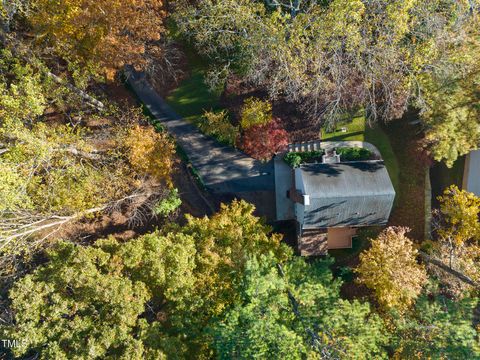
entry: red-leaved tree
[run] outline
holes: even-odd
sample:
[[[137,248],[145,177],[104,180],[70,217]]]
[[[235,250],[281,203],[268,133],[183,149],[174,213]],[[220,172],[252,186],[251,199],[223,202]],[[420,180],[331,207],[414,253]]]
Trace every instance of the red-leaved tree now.
[[[240,147],[249,155],[256,159],[264,161],[270,160],[273,155],[286,148],[289,142],[287,133],[280,123],[279,120],[274,118],[268,124],[252,126],[246,130],[243,135]]]

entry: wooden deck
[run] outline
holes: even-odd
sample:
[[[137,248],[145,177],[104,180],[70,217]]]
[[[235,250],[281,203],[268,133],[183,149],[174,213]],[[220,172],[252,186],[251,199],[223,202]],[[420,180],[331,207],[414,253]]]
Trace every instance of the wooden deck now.
[[[301,256],[317,256],[326,255],[329,249],[333,249],[352,248],[352,238],[356,233],[356,228],[345,227],[343,228],[330,228],[326,229],[304,230],[303,234],[298,240],[298,248]]]

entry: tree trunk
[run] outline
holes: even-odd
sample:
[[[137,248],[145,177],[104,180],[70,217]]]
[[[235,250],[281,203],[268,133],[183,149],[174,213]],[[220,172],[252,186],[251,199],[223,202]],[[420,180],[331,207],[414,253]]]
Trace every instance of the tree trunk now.
[[[89,95],[84,91],[67,82],[58,76],[48,71],[47,74],[50,77],[56,82],[67,87],[69,89],[77,94],[85,100],[86,100],[88,104],[96,108],[101,111],[105,109],[105,107],[103,103]]]
[[[473,286],[477,288],[480,288],[480,284],[474,281],[474,280],[467,276],[453,269],[439,260],[430,256],[425,253],[421,251],[419,253],[422,258],[428,263],[434,264],[436,266],[440,268],[446,272],[454,276],[463,282],[469,285]]]

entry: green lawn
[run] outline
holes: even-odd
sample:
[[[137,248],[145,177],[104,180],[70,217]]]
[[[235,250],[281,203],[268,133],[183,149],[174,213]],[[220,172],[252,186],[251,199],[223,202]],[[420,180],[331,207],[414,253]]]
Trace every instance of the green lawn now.
[[[395,189],[398,194],[399,184],[399,164],[391,145],[388,137],[380,127],[371,127],[366,125],[365,118],[362,114],[353,118],[350,122],[346,121],[337,126],[336,131],[330,132],[322,131],[322,140],[329,141],[365,141],[371,143],[377,147],[381,153]],[[347,132],[341,132],[341,127],[346,127]]]
[[[336,127],[335,131],[328,132],[322,129],[322,140],[329,141],[364,141],[365,129],[365,119],[363,115],[353,117],[353,120],[351,121],[342,122],[341,124]],[[347,132],[341,132],[341,127],[346,127]]]
[[[400,169],[397,157],[396,157],[389,139],[387,135],[379,126],[373,127],[366,126],[365,132],[364,141],[371,143],[376,146],[381,153],[390,176],[391,180],[396,192],[399,193],[399,181]]]
[[[220,92],[211,91],[204,81],[204,77],[206,66],[198,56],[193,53],[188,55],[190,72],[188,77],[182,81],[176,89],[172,91],[170,95],[166,98],[167,103],[179,114],[189,121],[196,123],[203,114],[205,110],[216,110],[220,109],[219,100],[220,96]]]

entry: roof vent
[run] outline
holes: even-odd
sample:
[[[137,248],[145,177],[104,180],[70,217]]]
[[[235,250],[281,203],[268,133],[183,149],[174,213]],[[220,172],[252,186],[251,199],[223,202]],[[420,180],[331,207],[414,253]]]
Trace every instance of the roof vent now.
[[[310,196],[305,194],[303,194],[303,205],[308,206],[310,205]]]

